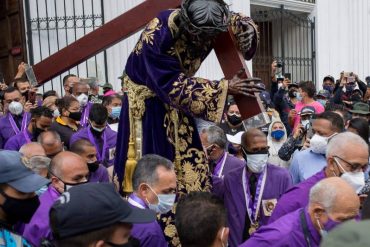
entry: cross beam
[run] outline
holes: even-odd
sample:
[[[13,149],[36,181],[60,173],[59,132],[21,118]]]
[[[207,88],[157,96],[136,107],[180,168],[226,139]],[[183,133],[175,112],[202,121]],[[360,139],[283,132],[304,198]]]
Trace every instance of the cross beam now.
[[[181,5],[181,0],[146,0],[144,2],[84,36],[76,41],[33,66],[34,71],[39,85],[41,85],[62,73],[92,57],[102,51],[125,39],[142,28],[161,11],[165,9],[177,8]],[[217,56],[226,79],[231,79],[240,69],[244,68],[245,72],[244,78],[251,77],[243,57],[236,46],[234,35],[230,31],[222,34],[217,38],[215,49]],[[254,99],[245,97],[236,96],[235,99],[243,118],[245,119],[261,113],[263,107],[258,96]]]

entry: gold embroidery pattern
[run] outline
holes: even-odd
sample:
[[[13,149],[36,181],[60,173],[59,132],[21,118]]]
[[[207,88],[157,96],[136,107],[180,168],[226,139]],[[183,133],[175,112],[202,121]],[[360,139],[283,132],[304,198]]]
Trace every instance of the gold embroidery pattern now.
[[[200,78],[187,78],[182,74],[177,81],[173,83],[173,88],[169,94],[171,101],[175,104],[180,106],[187,111],[190,112],[197,117],[203,118],[209,121],[217,122],[221,122],[222,114],[227,95],[227,88],[228,84],[227,80],[216,81],[212,81]]]
[[[140,55],[142,51],[144,44],[151,45],[153,45],[154,35],[155,31],[160,30],[160,29],[162,26],[162,24],[160,24],[160,20],[157,18],[152,19],[147,25],[145,29],[142,33],[140,38],[134,49],[134,51],[136,55]]]

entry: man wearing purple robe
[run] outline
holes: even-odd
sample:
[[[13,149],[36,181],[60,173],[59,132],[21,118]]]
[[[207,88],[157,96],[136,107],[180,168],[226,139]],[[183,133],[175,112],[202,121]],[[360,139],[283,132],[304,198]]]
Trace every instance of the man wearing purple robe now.
[[[25,109],[25,99],[17,89],[13,87],[9,87],[4,91],[3,100],[3,109],[6,114],[0,118],[0,148],[3,148],[8,139],[13,136],[27,129],[28,124],[31,118],[30,113],[25,110],[29,110],[29,108]]]
[[[229,239],[229,243],[231,247],[235,247],[249,238],[251,234],[261,226],[266,225],[270,216],[273,211],[277,201],[280,197],[292,184],[291,178],[289,173],[286,169],[267,163],[268,155],[267,137],[260,129],[250,129],[242,135],[242,149],[247,165],[243,167],[235,169],[226,174],[224,178],[224,191],[223,198],[228,214],[228,222],[230,230]]]
[[[164,214],[170,211],[175,201],[176,193],[176,175],[173,163],[167,159],[157,155],[149,154],[144,156],[139,160],[133,176],[134,191],[127,200],[134,207],[145,209],[150,209],[159,214]],[[158,222],[154,221],[155,222],[144,224],[134,224],[131,233],[131,235],[139,240],[141,247],[167,247],[168,244],[164,236],[164,232]]]
[[[80,139],[73,143],[70,148],[70,151],[75,153],[81,156],[86,162],[90,173],[89,176],[89,182],[109,182],[109,177],[108,173],[107,168],[100,164],[98,160],[97,159],[97,154],[95,146],[89,141],[85,139]]]
[[[76,133],[72,135],[70,142],[70,148],[76,140],[84,139],[89,140],[96,148],[97,155],[97,159],[99,163],[106,167],[113,165],[115,156],[115,152],[117,139],[117,133],[110,129],[107,125],[108,113],[107,108],[100,104],[93,104],[90,110],[89,117],[89,125],[81,129]]]
[[[49,174],[51,179],[51,183],[49,186],[47,191],[40,196],[40,205],[29,223],[25,225],[23,235],[35,246],[40,246],[40,242],[44,238],[51,240],[52,238],[51,230],[49,224],[49,211],[53,204],[62,193],[66,191],[71,187],[80,184],[88,182],[88,169],[85,160],[76,154],[69,152],[61,152],[52,159],[49,170]]]
[[[89,123],[89,115],[92,104],[89,101],[89,86],[86,82],[82,82],[80,81],[77,83],[73,83],[72,96],[76,98],[80,104],[81,108],[81,113],[82,113],[81,117],[80,124],[83,127],[87,127]]]
[[[261,247],[318,247],[322,238],[326,236],[328,232],[333,229],[342,222],[353,219],[359,214],[360,201],[355,191],[348,183],[338,177],[333,177],[322,180],[313,186],[310,191],[308,207],[298,209],[282,217],[273,223],[262,227],[250,237],[251,238],[238,247],[252,247],[256,246]]]
[[[207,157],[212,174],[212,192],[217,195],[223,194],[223,182],[224,176],[232,170],[237,168],[241,168],[245,166],[245,162],[229,154],[226,150],[227,140],[226,136],[224,132],[220,127],[216,126],[210,126],[210,127],[203,129],[201,135],[200,134],[202,145],[206,151]]]
[[[307,206],[309,199],[309,191],[315,184],[325,178],[334,177],[340,177],[350,183],[358,194],[365,183],[364,172],[367,168],[369,155],[368,146],[364,140],[359,136],[350,132],[344,132],[333,137],[329,142],[326,151],[326,155],[327,165],[324,169],[313,176],[289,189],[279,200],[273,213],[268,223],[271,223],[279,219],[279,218],[296,210]]]
[[[31,109],[31,118],[27,128],[17,134],[9,139],[5,144],[4,149],[9,150],[19,151],[20,148],[25,144],[29,143],[33,141],[37,141],[38,136],[43,132],[49,129],[52,123],[53,116],[53,112],[48,108],[43,106],[40,106],[35,108]]]

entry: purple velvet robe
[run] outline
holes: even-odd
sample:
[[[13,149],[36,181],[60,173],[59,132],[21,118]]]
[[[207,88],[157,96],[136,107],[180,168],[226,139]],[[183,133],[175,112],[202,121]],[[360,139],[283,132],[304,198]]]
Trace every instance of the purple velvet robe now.
[[[26,133],[23,131],[14,136],[11,137],[6,143],[4,147],[4,149],[9,150],[19,151],[20,148],[25,144],[29,143],[32,139],[33,137],[31,133],[26,130]],[[29,139],[28,139],[24,136],[27,135]]]
[[[307,211],[307,208],[302,208],[294,211],[284,216],[278,220],[271,224],[262,227],[256,232],[252,235],[250,239],[245,242],[241,245],[239,247],[297,247],[307,247],[308,245],[303,231],[302,224],[300,218],[300,214],[303,209],[305,217],[307,223],[308,235],[311,247],[318,247],[320,243],[321,239],[319,232],[315,229],[310,217]]]
[[[242,181],[243,170],[248,168],[246,166],[232,170],[224,176],[224,188],[225,192],[223,198],[228,214],[228,223],[230,228],[229,243],[231,247],[235,247],[243,242],[243,233],[245,226],[245,220],[247,212],[245,196],[243,189],[243,179]],[[292,184],[291,178],[289,173],[286,169],[278,167],[274,165],[267,164],[267,173],[266,182],[262,197],[261,204],[263,204],[264,200],[270,200],[274,199],[278,200],[280,197]],[[259,221],[260,226],[267,224],[269,217],[265,215],[263,205],[261,205],[259,213],[260,216]],[[247,169],[247,175],[250,173]]]
[[[224,167],[221,173],[221,177],[214,175],[212,175],[212,193],[213,193],[221,197],[223,196],[224,190],[223,179],[224,181],[224,176],[234,169],[241,168],[245,166],[245,162],[227,153],[226,152],[227,157],[225,162]],[[222,156],[221,159],[223,158]]]
[[[9,139],[10,138],[15,135],[17,134],[13,129],[11,124],[9,120],[9,114],[11,113],[7,113],[7,114],[1,117],[0,120],[0,149],[4,148],[4,146]],[[13,118],[19,127],[19,130],[21,130],[23,117],[26,114],[27,116],[27,122],[26,127],[27,127],[29,122],[30,122],[31,117],[30,113],[26,113],[24,112],[22,115],[22,117],[15,117]]]
[[[105,156],[103,160],[98,161],[106,167],[112,166],[114,162],[115,153],[117,138],[117,133],[112,130],[108,127],[103,131],[105,132],[107,144],[105,149]],[[90,126],[89,126],[79,130],[79,131],[72,135],[71,139],[70,140],[70,145],[71,145],[76,141],[80,139],[84,139],[89,140],[88,132],[88,128],[90,128]],[[103,138],[98,138],[94,136],[94,140],[97,146],[97,153],[98,151],[102,154],[103,144]]]
[[[94,172],[90,172],[89,182],[97,182],[101,183],[105,182],[109,182],[109,177],[108,173],[107,168],[100,164],[98,169]]]
[[[50,240],[52,239],[52,235],[49,223],[49,211],[54,203],[61,194],[51,185],[47,188],[49,189],[39,197],[40,205],[29,223],[25,225],[23,236],[28,240],[35,246],[39,246],[42,238],[45,238]]]
[[[274,210],[272,215],[269,220],[269,223],[271,223],[283,216],[300,208],[307,206],[309,199],[309,191],[316,183],[327,177],[326,176],[324,170],[322,170],[313,176],[302,182],[293,186],[293,187],[286,191],[279,200]]]

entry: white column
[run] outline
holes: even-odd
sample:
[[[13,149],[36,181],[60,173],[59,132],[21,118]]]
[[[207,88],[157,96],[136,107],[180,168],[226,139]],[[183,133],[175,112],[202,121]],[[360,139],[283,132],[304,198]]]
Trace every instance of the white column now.
[[[370,61],[369,57],[370,53],[370,0],[317,0],[316,7],[316,21],[317,79],[318,85],[321,87],[323,77],[329,74],[334,76],[337,80],[341,71],[352,71],[359,75],[360,79],[364,80],[365,76],[370,75]]]

